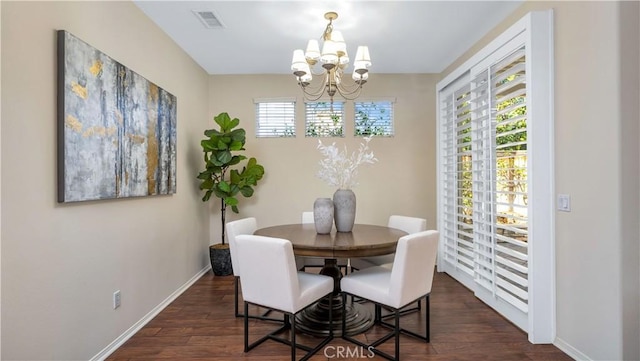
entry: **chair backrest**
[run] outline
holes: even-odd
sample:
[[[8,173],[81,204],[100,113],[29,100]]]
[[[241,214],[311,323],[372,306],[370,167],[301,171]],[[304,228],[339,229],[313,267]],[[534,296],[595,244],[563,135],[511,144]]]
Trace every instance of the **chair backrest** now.
[[[391,279],[389,291],[390,300],[395,304],[389,306],[400,308],[422,296],[431,292],[437,252],[439,236],[439,232],[435,230],[429,230],[407,235],[400,238],[397,245],[396,252],[391,273]]]
[[[314,215],[313,211],[304,211],[306,212],[302,212],[302,216],[301,223],[305,224],[314,223]]]
[[[232,265],[234,276],[240,276],[240,264],[241,262],[237,254],[236,249],[236,240],[237,236],[245,234],[253,234],[257,229],[257,223],[256,218],[252,217],[242,219],[238,220],[229,222],[226,225],[226,231],[228,238],[230,250]]]
[[[266,307],[289,312],[296,312],[300,293],[299,283],[292,245],[290,241],[285,239],[253,235],[239,235],[236,239],[237,254],[245,265],[252,265],[248,267],[242,267],[240,271],[242,294],[245,301],[258,304]]]
[[[427,229],[427,220],[423,218],[412,217],[397,215],[390,215],[388,222],[388,227],[399,229],[411,234],[424,231]]]

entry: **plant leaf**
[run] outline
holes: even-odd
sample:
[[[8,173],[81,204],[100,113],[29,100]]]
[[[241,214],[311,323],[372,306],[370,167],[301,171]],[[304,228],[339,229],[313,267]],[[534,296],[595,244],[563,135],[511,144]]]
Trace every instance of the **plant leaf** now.
[[[218,189],[224,192],[228,193],[230,190],[230,184],[223,180],[221,181],[220,181],[218,185]],[[227,203],[228,203],[226,200],[224,201]]]
[[[215,117],[214,116],[214,121],[219,125],[223,133],[227,131],[227,127],[230,121],[230,117],[229,117],[228,113],[224,112],[222,113],[221,113]]]
[[[253,188],[250,186],[245,186],[240,189],[240,192],[243,196],[248,198],[252,196],[254,192]]]

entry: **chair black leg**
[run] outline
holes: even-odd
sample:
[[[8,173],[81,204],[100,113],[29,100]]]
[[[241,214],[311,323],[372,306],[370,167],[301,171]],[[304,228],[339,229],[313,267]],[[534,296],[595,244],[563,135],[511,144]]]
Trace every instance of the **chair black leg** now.
[[[234,277],[234,291],[235,301],[234,305],[235,317],[239,317],[241,316],[239,313],[239,304],[238,306],[239,298],[239,277],[235,276]]]
[[[248,336],[249,332],[248,327],[249,327],[248,318],[248,303],[244,301],[244,352],[248,352],[249,348]]]
[[[395,331],[394,329],[395,337],[395,360],[400,360],[400,312],[397,308],[394,312],[395,314]]]
[[[291,360],[294,361],[296,360],[296,319],[295,315],[291,315],[290,319],[291,321]]]
[[[425,315],[426,331],[426,342],[429,343],[430,341],[430,299],[428,294],[426,297],[425,295],[425,311],[426,317]]]

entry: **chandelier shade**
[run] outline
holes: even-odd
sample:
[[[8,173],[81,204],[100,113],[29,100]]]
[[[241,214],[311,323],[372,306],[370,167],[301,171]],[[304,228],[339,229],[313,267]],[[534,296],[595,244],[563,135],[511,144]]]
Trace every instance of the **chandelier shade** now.
[[[335,12],[328,12],[323,16],[329,21],[321,37],[322,41],[322,48],[318,40],[314,39],[309,40],[305,51],[298,49],[294,50],[291,66],[292,71],[307,101],[314,101],[320,99],[326,92],[333,104],[333,96],[337,93],[346,99],[353,100],[359,96],[363,86],[368,81],[368,69],[372,64],[367,46],[358,46],[353,63],[353,71],[351,79],[344,80],[344,73],[348,68],[350,61],[345,40],[341,31],[333,30],[333,22],[339,15]],[[314,69],[318,63],[319,69]]]

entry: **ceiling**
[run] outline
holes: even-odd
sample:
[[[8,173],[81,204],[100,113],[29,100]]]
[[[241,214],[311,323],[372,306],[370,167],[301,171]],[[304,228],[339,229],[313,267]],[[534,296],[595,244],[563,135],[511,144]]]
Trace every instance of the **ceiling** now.
[[[162,29],[209,74],[289,74],[293,49],[304,49],[309,38],[319,39],[327,23],[323,14],[333,10],[340,15],[333,23],[334,29],[342,31],[349,54],[354,54],[358,45],[369,46],[372,63],[369,71],[380,73],[439,73],[522,3],[523,0],[499,1],[261,1],[160,1],[136,0],[135,4]],[[193,11],[211,11],[224,26],[216,29],[206,28]]]

